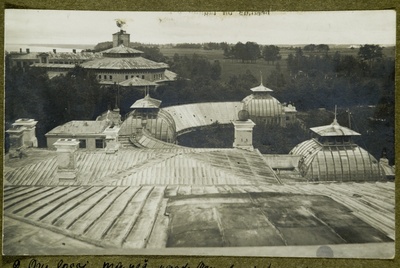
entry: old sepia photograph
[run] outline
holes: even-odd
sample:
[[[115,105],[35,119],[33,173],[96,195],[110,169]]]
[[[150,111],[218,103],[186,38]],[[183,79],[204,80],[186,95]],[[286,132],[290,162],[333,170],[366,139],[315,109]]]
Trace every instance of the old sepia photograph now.
[[[4,95],[3,208],[2,255],[183,255],[390,259],[395,256],[395,70],[396,14],[394,10],[297,12],[266,11],[252,12],[140,12],[6,9],[4,25],[5,40]]]

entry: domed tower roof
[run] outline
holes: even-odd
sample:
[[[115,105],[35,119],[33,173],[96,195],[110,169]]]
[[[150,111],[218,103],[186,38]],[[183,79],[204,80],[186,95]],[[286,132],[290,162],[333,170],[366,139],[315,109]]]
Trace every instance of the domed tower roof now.
[[[270,95],[273,90],[268,88],[263,85],[261,76],[261,81],[259,86],[250,89],[253,93],[242,100],[243,105],[242,109],[248,111],[250,119],[257,124],[265,124],[272,123],[281,124],[281,121],[284,114],[284,108],[282,104],[275,98]]]
[[[318,137],[303,142],[294,147],[289,154],[301,156],[298,166],[301,175],[311,181],[375,181],[383,179],[383,171],[376,159],[364,149],[360,147],[352,141],[352,136],[359,136],[360,134],[348,128],[340,126],[335,119],[333,123],[326,126],[316,127],[311,129]]]
[[[150,97],[148,93],[143,99],[140,99],[135,102],[130,108],[135,109],[159,109],[160,105],[161,105],[161,101]]]

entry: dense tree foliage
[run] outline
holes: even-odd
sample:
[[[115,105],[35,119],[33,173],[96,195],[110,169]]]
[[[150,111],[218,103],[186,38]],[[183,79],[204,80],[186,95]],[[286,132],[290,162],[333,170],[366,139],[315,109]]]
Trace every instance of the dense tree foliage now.
[[[158,46],[138,46],[134,47],[134,48],[145,53],[141,56],[143,57],[150,60],[157,62],[164,62],[166,59],[162,53],[161,54],[160,50]]]
[[[224,50],[224,56],[228,58],[239,60],[242,62],[254,62],[258,60],[261,56],[260,48],[258,44],[254,42],[247,42],[244,44],[240,42],[237,43],[237,44],[232,47],[228,48],[226,47]]]
[[[190,49],[198,49],[202,48],[202,45],[201,44],[193,43],[179,43],[181,44],[177,44],[173,47],[177,48]]]
[[[382,58],[383,54],[382,51],[382,47],[381,47],[378,45],[364,45],[360,47],[359,52],[358,54],[361,59],[366,60],[371,60],[375,59]]]
[[[265,46],[262,51],[262,55],[265,61],[275,63],[275,61],[279,60],[281,59],[280,50],[278,46],[270,45],[266,46]]]
[[[224,50],[225,48],[229,48],[229,45],[225,42],[218,43],[214,42],[207,42],[209,43],[204,43],[203,45],[203,49],[206,50],[222,50],[220,49]]]
[[[328,45],[322,44],[317,45],[313,44],[309,44],[309,45],[304,46],[304,50],[310,52],[322,52],[327,53],[329,50],[330,49]]]
[[[113,47],[113,43],[112,41],[108,41],[106,42],[101,42],[97,44],[94,48],[95,53],[96,52],[99,52],[109,49]]]
[[[25,69],[15,68],[6,72],[6,84],[5,89],[6,111],[5,115],[6,125],[13,123],[17,118],[33,118],[38,121],[37,132],[39,146],[45,146],[45,140],[44,134],[59,125],[72,120],[93,120],[99,113],[99,111],[104,111],[106,107],[100,107],[102,104],[100,99],[103,94],[103,89],[99,86],[95,76],[86,70],[77,66],[64,76],[59,76],[49,80],[46,71],[38,68],[29,68]]]

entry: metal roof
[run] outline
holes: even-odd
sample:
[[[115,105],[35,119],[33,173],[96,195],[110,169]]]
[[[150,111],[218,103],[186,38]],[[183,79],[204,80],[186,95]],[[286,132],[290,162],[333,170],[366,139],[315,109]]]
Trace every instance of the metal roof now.
[[[76,63],[68,64],[49,63],[48,63],[35,63],[30,66],[35,67],[46,68],[59,69],[72,69],[76,67]]]
[[[273,92],[273,90],[264,86],[262,82],[259,86],[251,88],[250,90],[253,92],[257,93],[260,92]]]
[[[340,126],[335,118],[334,121],[329,125],[322,126],[311,128],[309,129],[311,130],[315,133],[320,136],[357,136],[362,135],[346,127]]]
[[[108,122],[106,121],[72,121],[68,122],[63,125],[57,127],[45,134],[47,135],[68,134],[99,134],[103,132],[107,126]]]
[[[6,255],[34,254],[47,247],[48,242],[41,242],[40,236],[48,230],[53,232],[52,236],[70,242],[67,246],[55,243],[46,254],[65,254],[72,245],[79,250],[77,254],[102,254],[102,252],[90,251],[94,247],[101,247],[114,254],[124,252],[124,249],[156,248],[159,254],[167,246],[203,247],[202,252],[209,254],[218,254],[220,246],[229,247],[230,252],[237,247],[251,247],[251,251],[257,251],[261,245],[264,253],[268,251],[265,246],[292,245],[300,245],[304,255],[304,245],[331,245],[337,243],[348,248],[355,243],[361,243],[364,250],[372,245],[376,250],[385,242],[392,242],[385,256],[377,254],[378,257],[391,258],[394,252],[395,226],[395,212],[394,183],[391,183],[353,183],[280,185],[256,186],[236,185],[232,186],[216,185],[207,186],[181,185],[158,186],[153,185],[131,186],[23,187],[16,185],[5,185],[4,190],[4,227],[3,250]],[[13,246],[16,238],[25,242],[17,247]],[[29,226],[34,226],[37,232],[27,232]],[[352,250],[348,250],[346,257],[353,257]],[[30,223],[19,231],[18,227],[25,223]],[[372,255],[362,255],[368,258]]]
[[[250,152],[245,150],[231,149],[199,149],[180,147],[164,149],[120,149],[117,155],[106,154],[102,151],[89,152],[77,151],[77,168],[80,178],[73,184],[82,185],[100,184],[109,185],[169,184],[202,185],[247,185],[279,183],[272,170],[267,165],[264,158],[256,151]],[[5,180],[12,184],[27,185],[58,185],[56,155],[50,154],[40,161],[31,163],[16,169],[9,170],[4,174]]]
[[[102,52],[104,56],[107,56],[107,54],[124,54],[124,56],[131,54],[134,55],[139,55],[144,53],[143,51],[137,50],[129,47],[125,47],[122,43],[121,45],[102,51]]]
[[[134,109],[147,108],[159,108],[161,104],[161,101],[153,98],[152,99],[148,93],[143,99],[140,99],[135,102],[130,108]]]
[[[164,71],[164,75],[165,79],[161,81],[172,81],[176,80],[177,76],[177,74],[167,69],[167,70]]]
[[[126,58],[124,57],[118,58],[105,57],[96,59],[82,63],[81,66],[85,68],[92,69],[109,69],[113,70],[114,69],[119,70],[124,69],[128,70],[133,69],[138,69],[143,70],[150,69],[154,70],[161,69],[165,69],[169,67],[166,63],[160,63],[149,60],[142,57],[130,57]]]
[[[256,151],[251,152],[235,149],[215,149],[172,148],[168,149],[120,149],[117,154],[80,151],[76,152],[78,180],[71,184],[57,181],[57,152],[33,149],[27,151],[28,157],[12,161],[5,161],[4,178],[4,227],[3,250],[6,255],[36,254],[48,246],[48,242],[39,239],[49,230],[55,233],[50,237],[71,243],[67,246],[53,242],[50,250],[47,254],[67,254],[72,247],[79,254],[102,254],[91,250],[100,247],[115,254],[143,248],[157,248],[158,254],[164,248],[181,246],[188,247],[204,247],[202,252],[209,254],[218,254],[220,247],[229,247],[231,251],[238,247],[249,247],[263,256],[267,246],[281,246],[300,245],[304,255],[304,245],[333,245],[347,248],[355,243],[362,243],[363,249],[371,247],[375,249],[387,244],[385,255],[374,255],[382,258],[391,258],[394,252],[395,226],[395,182],[343,183],[302,183],[280,184],[262,156]],[[15,246],[15,239],[25,242]],[[350,251],[345,256],[354,257]]]

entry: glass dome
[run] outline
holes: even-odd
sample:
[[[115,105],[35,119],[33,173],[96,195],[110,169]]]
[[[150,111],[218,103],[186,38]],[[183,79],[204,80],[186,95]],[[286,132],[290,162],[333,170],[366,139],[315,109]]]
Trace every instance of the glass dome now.
[[[275,98],[271,96],[268,92],[255,92],[242,100],[243,105],[242,109],[248,111],[251,120],[257,124],[278,124],[282,125],[285,121],[283,119],[285,114],[283,105]]]
[[[157,139],[170,143],[174,143],[176,139],[176,134],[175,124],[173,118],[166,112],[162,110],[157,111],[149,112],[142,112],[134,111],[130,113],[126,120],[122,124],[118,135],[131,136],[137,134],[144,127],[151,135]]]
[[[364,149],[360,147],[352,141],[351,137],[361,135],[345,127],[340,126],[335,119],[331,125],[313,128],[310,129],[317,135],[317,137],[303,142],[294,147],[289,154],[301,156],[298,164],[298,168],[302,176],[306,178],[310,181],[376,181],[384,179],[384,172],[378,161]]]

